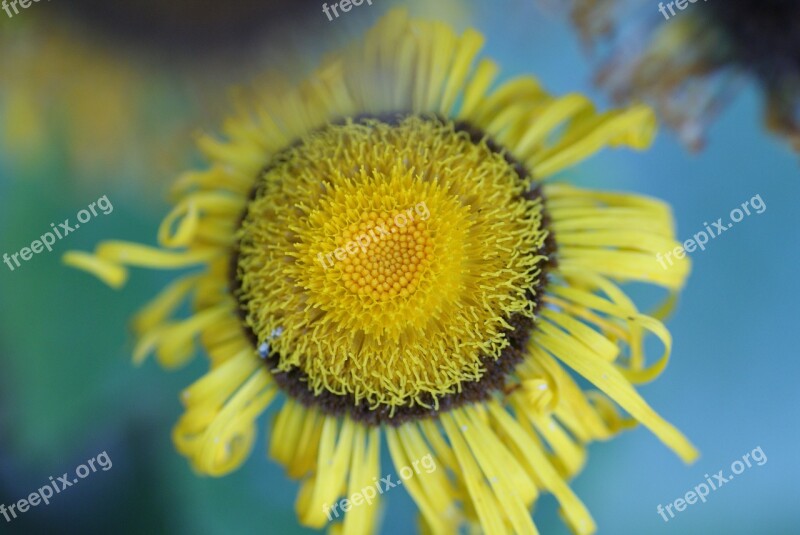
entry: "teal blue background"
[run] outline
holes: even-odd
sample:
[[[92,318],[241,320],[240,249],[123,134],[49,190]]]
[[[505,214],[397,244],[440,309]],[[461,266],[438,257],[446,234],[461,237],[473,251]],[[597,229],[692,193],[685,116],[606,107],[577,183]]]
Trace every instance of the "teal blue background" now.
[[[687,434],[703,452],[699,462],[687,467],[644,428],[628,432],[610,442],[590,445],[588,466],[571,484],[593,514],[602,534],[714,533],[779,535],[800,532],[798,447],[799,367],[794,328],[800,316],[796,267],[800,258],[796,217],[800,187],[797,156],[762,128],[760,93],[750,85],[710,129],[707,150],[691,155],[665,130],[648,152],[606,151],[565,173],[563,178],[585,186],[642,193],[663,199],[674,207],[679,239],[686,239],[759,193],[768,207],[764,214],[752,215],[692,255],[693,272],[669,326],[674,339],[673,359],[663,376],[640,390],[653,407]],[[265,430],[275,407],[260,420],[262,433],[253,455],[240,470],[222,479],[197,477],[173,448],[169,431],[181,412],[177,394],[205,371],[202,357],[174,374],[164,372],[152,361],[137,369],[129,363],[132,339],[126,327],[131,314],[170,280],[173,274],[136,270],[124,291],[112,291],[87,275],[61,266],[59,257],[66,249],[91,249],[99,240],[117,238],[153,243],[159,219],[169,209],[163,197],[137,185],[138,176],[121,186],[118,180],[77,181],[58,146],[34,165],[18,166],[8,154],[0,153],[0,252],[14,252],[102,195],[108,195],[115,211],[91,221],[57,245],[55,252],[38,255],[13,273],[0,263],[0,503],[12,503],[105,450],[114,463],[111,471],[98,473],[8,525],[0,516],[0,533],[37,533],[56,528],[71,533],[308,533],[297,525],[293,508],[297,487],[266,455]],[[591,85],[591,65],[564,18],[535,9],[532,1],[508,0],[474,5],[467,18],[488,37],[484,53],[500,62],[504,78],[532,72],[554,93],[583,92],[605,107],[609,103]],[[751,468],[666,524],[656,511],[703,481],[759,446],[769,461]],[[389,3],[376,1],[370,9],[356,9],[334,24],[312,16],[304,26],[312,42],[307,55],[313,57],[349,37],[386,11]],[[401,489],[386,495],[382,534],[416,533],[414,505]],[[569,533],[557,517],[554,499],[543,497],[534,516],[542,533]],[[460,12],[452,21],[460,25],[465,16]],[[384,473],[392,473],[384,454]]]

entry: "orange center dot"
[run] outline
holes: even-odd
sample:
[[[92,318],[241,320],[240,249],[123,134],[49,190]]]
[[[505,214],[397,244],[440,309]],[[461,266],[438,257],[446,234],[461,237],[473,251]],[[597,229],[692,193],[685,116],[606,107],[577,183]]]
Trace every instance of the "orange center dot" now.
[[[411,221],[404,212],[395,211],[390,217],[377,217],[376,213],[371,213],[359,224],[353,224],[341,234],[345,240],[351,240],[360,234],[374,236],[378,239],[371,241],[363,253],[360,248],[353,256],[349,256],[341,263],[342,281],[347,289],[360,295],[368,296],[378,301],[383,301],[397,297],[405,298],[412,294],[417,287],[426,268],[430,263],[433,252],[433,241],[424,221],[418,220]],[[376,226],[381,226],[388,234],[378,231]]]

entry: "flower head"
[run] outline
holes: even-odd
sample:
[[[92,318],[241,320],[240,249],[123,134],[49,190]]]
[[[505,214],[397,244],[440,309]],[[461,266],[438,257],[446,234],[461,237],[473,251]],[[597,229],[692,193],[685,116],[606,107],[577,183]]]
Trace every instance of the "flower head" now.
[[[641,313],[614,281],[645,281],[677,291],[689,270],[685,258],[666,271],[656,261],[655,253],[676,247],[669,210],[656,200],[544,182],[546,178],[606,146],[646,147],[654,132],[653,115],[643,107],[600,113],[581,95],[553,97],[527,76],[490,88],[498,69],[489,59],[475,61],[483,38],[472,29],[459,36],[442,24],[411,19],[401,10],[384,17],[361,43],[334,55],[294,91],[262,86],[256,98],[239,101],[239,115],[225,124],[226,141],[205,137],[199,141],[212,163],[208,170],[184,174],[175,185],[176,205],[158,230],[161,249],[120,242],[102,243],[93,255],[70,251],[64,260],[118,287],[125,282],[128,266],[163,268],[201,267],[200,271],[179,279],[136,316],[137,362],[153,351],[164,366],[179,366],[191,359],[198,336],[210,358],[210,371],[182,394],[186,412],[173,431],[176,445],[200,473],[218,476],[237,468],[251,452],[258,417],[280,392],[285,400],[271,430],[270,454],[303,482],[296,508],[302,524],[319,528],[338,518],[345,533],[371,533],[379,507],[362,505],[332,518],[330,503],[374,484],[380,474],[380,443],[384,436],[399,473],[423,458],[440,468],[403,481],[419,508],[424,531],[450,534],[465,524],[479,525],[486,533],[536,533],[529,511],[541,491],[553,492],[575,532],[590,533],[596,529],[590,515],[565,482],[583,466],[586,444],[641,422],[688,462],[697,454],[689,442],[641,399],[632,385],[652,379],[665,367],[672,342],[661,321]],[[652,333],[665,345],[662,357],[649,365],[643,350],[646,333]],[[572,369],[600,389],[585,391],[567,369]],[[172,318],[187,299],[194,309],[187,319]]]

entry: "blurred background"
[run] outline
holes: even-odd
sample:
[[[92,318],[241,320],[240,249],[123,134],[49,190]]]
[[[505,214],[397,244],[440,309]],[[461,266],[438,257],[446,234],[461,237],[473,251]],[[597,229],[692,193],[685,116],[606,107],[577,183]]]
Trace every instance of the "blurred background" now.
[[[0,533],[186,533],[201,534],[312,533],[297,526],[293,505],[298,487],[267,456],[263,431],[254,453],[240,470],[222,479],[198,477],[172,447],[170,430],[182,411],[177,395],[205,371],[203,358],[174,373],[163,372],[152,360],[137,369],[130,362],[132,339],[127,324],[132,313],[167,283],[174,274],[135,269],[125,290],[113,291],[87,275],[61,266],[60,255],[68,249],[90,250],[99,240],[115,238],[154,244],[158,222],[167,213],[166,188],[179,171],[202,163],[192,142],[197,131],[215,131],[229,108],[228,89],[270,72],[296,80],[327,51],[348,42],[394,5],[408,5],[413,14],[440,18],[461,29],[472,25],[488,36],[484,53],[500,62],[504,78],[531,72],[553,93],[583,92],[605,107],[609,100],[592,86],[593,64],[564,11],[537,7],[532,0],[405,2],[374,0],[329,23],[318,1],[202,3],[185,1],[126,3],[56,1],[35,3],[10,18],[0,10],[0,251],[12,254],[105,194],[114,207],[13,271],[0,263],[0,504],[10,505],[105,451],[114,466],[98,472],[8,524],[0,515]],[[643,428],[591,447],[587,466],[571,485],[593,513],[601,534],[710,533],[781,535],[800,532],[798,440],[798,351],[790,327],[800,318],[800,293],[794,276],[800,253],[794,215],[800,192],[797,154],[763,129],[758,87],[746,86],[711,126],[705,151],[692,155],[669,131],[662,131],[649,152],[607,151],[569,171],[562,178],[584,186],[644,193],[666,200],[673,206],[682,241],[758,194],[767,206],[692,254],[693,272],[669,325],[674,338],[673,361],[659,380],[640,389],[647,401],[695,442],[703,456],[694,466],[685,466]],[[759,446],[768,458],[665,524],[655,507],[671,502]],[[416,533],[416,508],[401,489],[385,495],[382,534]],[[534,518],[542,534],[567,534],[550,496],[538,502]],[[262,431],[274,416],[274,408],[263,416]],[[383,454],[384,474],[392,473]]]

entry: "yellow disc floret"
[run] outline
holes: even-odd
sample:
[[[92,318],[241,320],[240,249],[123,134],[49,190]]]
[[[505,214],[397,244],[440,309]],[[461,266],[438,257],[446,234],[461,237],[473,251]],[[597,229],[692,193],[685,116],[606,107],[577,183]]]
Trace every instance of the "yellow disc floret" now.
[[[544,238],[541,198],[529,194],[529,183],[503,155],[455,124],[433,118],[409,117],[392,123],[371,119],[329,126],[312,134],[276,157],[262,174],[238,234],[239,250],[237,272],[238,296],[246,314],[248,326],[260,341],[268,341],[277,372],[301,370],[311,392],[344,395],[370,406],[436,406],[443,395],[458,392],[465,381],[479,381],[485,370],[482,358],[496,359],[507,346],[512,317],[533,318],[535,290],[540,281]]]
[[[342,241],[365,245],[360,251],[367,254],[350,256],[344,259],[340,268],[342,272],[341,279],[347,289],[360,295],[369,296],[377,301],[384,301],[398,296],[405,298],[412,294],[419,284],[426,267],[430,264],[433,250],[433,241],[423,220],[413,221],[406,226],[392,227],[389,235],[378,238],[373,230],[372,235],[364,233],[378,227],[380,232],[403,214],[396,209],[389,217],[382,218],[374,212],[370,213],[366,222],[352,224],[342,235]],[[371,239],[380,240],[373,243]],[[370,251],[365,248],[371,246]]]

